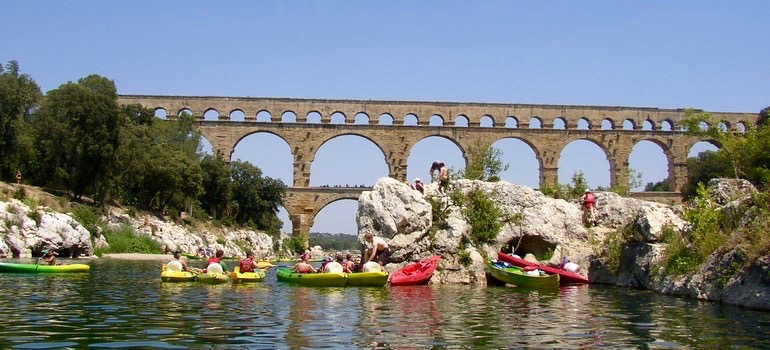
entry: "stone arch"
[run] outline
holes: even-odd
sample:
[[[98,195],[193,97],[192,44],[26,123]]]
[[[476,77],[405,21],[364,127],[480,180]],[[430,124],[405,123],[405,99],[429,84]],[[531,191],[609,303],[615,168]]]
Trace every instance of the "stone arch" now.
[[[695,140],[695,142],[691,142],[687,147],[688,151],[688,158],[693,157],[697,157],[701,152],[708,151],[719,151],[720,145],[714,140]]]
[[[321,124],[322,122],[322,118],[321,114],[317,111],[310,111],[306,116],[306,123],[309,124]]]
[[[648,131],[655,130],[655,125],[653,121],[649,119],[648,119],[643,122],[641,127],[642,129],[643,130]]]
[[[627,118],[629,119],[625,119],[623,123],[623,130],[634,130],[636,129],[636,125],[633,119]]]
[[[154,115],[156,118],[163,119],[169,119],[168,116],[167,110],[165,108],[159,107],[154,109]]]
[[[180,117],[184,115],[185,114],[189,114],[187,115],[193,116],[197,119],[202,119],[202,116],[196,116],[191,109],[187,108],[183,108],[179,110],[177,114],[177,117]]]
[[[465,115],[461,115],[463,114],[456,116],[454,126],[459,127],[468,127],[470,122],[469,118]]]
[[[542,129],[543,126],[542,121],[539,117],[535,116],[529,119],[528,126],[529,129]]]
[[[211,143],[208,139],[208,138],[203,135],[201,135],[200,144],[200,152],[207,155],[215,155],[213,147]]]
[[[429,122],[429,126],[443,126],[445,121],[444,122],[444,118],[440,115],[438,114],[434,114],[430,117]]]
[[[238,109],[233,109],[229,114],[229,120],[235,122],[242,122],[246,121],[245,114],[242,110]]]
[[[671,120],[665,119],[667,120],[663,120],[660,124],[660,130],[663,131],[673,131],[674,129],[674,124]]]
[[[261,110],[256,114],[255,118],[256,122],[272,123],[272,115],[269,111],[265,110]]]
[[[725,132],[731,129],[731,125],[729,121],[722,121],[718,123],[718,127],[721,131]]]
[[[561,117],[554,118],[552,130],[553,129],[558,129],[563,130],[567,129],[567,123],[566,119]]]
[[[358,205],[357,201],[358,197],[348,196],[350,197],[336,197],[316,207],[313,216],[313,222],[309,232],[345,233],[355,235],[358,233],[357,229],[356,216]],[[320,222],[327,215],[331,215],[337,226],[343,220],[339,218],[348,218],[347,231],[341,232],[330,232],[322,226],[319,227]]]
[[[410,113],[406,115],[405,114],[403,121],[403,125],[410,126],[417,126],[419,121],[416,115],[411,113]]]
[[[351,133],[344,133],[326,138],[318,144],[318,148],[314,150],[310,166],[310,186],[333,186],[344,187],[373,186],[377,179],[389,175],[391,170],[387,160],[386,153],[382,146],[365,134]],[[378,162],[366,163],[371,157],[370,151],[379,151],[384,168],[379,175],[368,179],[357,178],[361,168],[376,169]],[[345,137],[345,145],[338,145],[336,141],[340,140]],[[323,169],[319,168],[320,164],[326,165]],[[331,181],[340,181],[334,183]]]
[[[233,147],[233,151],[229,158],[234,161],[236,160],[247,161],[261,169],[264,175],[281,180],[289,187],[295,186],[294,179],[294,154],[291,148],[292,146],[282,135],[267,131],[256,131],[239,138]],[[269,153],[264,151],[269,149]]]
[[[485,115],[481,117],[480,120],[479,126],[482,127],[492,128],[495,127],[494,119],[490,116],[489,115]]]
[[[219,111],[213,108],[209,108],[204,112],[203,117],[204,120],[216,121],[219,120],[220,115]]]
[[[509,116],[506,118],[505,127],[506,128],[518,128],[519,126],[519,120],[514,116]]]
[[[590,120],[584,117],[582,117],[577,121],[576,125],[576,129],[581,130],[589,130],[592,128]]]
[[[382,114],[381,114],[378,120],[378,124],[381,125],[394,125],[394,119],[392,115],[388,113],[384,113]]]
[[[332,113],[330,119],[330,124],[341,125],[347,124],[347,118],[345,114],[341,112],[337,111],[337,112]]]
[[[584,174],[586,179],[597,179],[594,184],[589,182],[589,186],[593,188],[600,186],[608,188],[612,182],[613,176],[614,162],[609,152],[605,146],[599,142],[590,138],[582,138],[570,141],[559,151],[558,170],[558,181],[562,184],[566,184],[571,183],[573,174],[580,171]],[[600,164],[607,164],[606,171],[603,167],[599,167]]]
[[[436,160],[440,160],[444,162],[448,168],[452,168],[456,171],[463,169],[467,163],[466,152],[463,146],[455,139],[445,135],[431,134],[416,140],[407,146],[407,167],[406,171],[407,179],[412,181],[417,177],[421,178],[425,184],[430,184],[429,171],[432,162]]]
[[[537,148],[527,139],[518,137],[502,137],[491,144],[501,151],[501,161],[509,165],[508,169],[500,174],[500,178],[513,184],[523,185],[533,188],[539,188],[541,176],[540,172],[543,167],[542,158],[539,153]]]
[[[673,166],[674,158],[669,147],[660,140],[653,138],[649,138],[640,140],[634,144],[628,157],[629,172],[633,169],[642,175],[640,188],[630,188],[631,191],[644,191],[644,186],[648,183],[655,183],[661,181],[668,180],[670,187],[673,183]]]
[[[602,120],[601,125],[601,130],[614,130],[615,128],[615,126],[614,121],[608,118],[606,118]]]
[[[290,110],[287,110],[281,114],[281,123],[296,123],[297,121],[297,117],[296,113]]]
[[[363,112],[358,112],[360,113],[355,114],[354,120],[354,124],[357,125],[369,125],[370,118],[367,114]]]
[[[744,122],[740,121],[735,124],[735,130],[741,133],[745,133],[746,131],[746,125]]]

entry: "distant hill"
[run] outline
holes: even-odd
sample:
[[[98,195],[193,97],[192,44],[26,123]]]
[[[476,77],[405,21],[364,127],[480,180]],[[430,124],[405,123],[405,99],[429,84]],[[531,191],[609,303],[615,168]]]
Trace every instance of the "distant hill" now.
[[[358,240],[358,236],[339,233],[325,233],[311,232],[309,236],[309,244],[311,247],[317,245],[322,247],[326,251],[340,251],[344,250],[357,251],[360,249],[360,244]]]

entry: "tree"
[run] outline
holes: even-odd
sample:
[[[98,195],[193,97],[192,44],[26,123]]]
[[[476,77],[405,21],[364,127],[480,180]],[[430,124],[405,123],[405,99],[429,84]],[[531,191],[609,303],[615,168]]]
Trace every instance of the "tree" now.
[[[283,223],[277,218],[278,206],[283,204],[282,200],[286,187],[282,181],[262,176],[261,170],[247,162],[237,161],[230,163],[233,183],[233,203],[235,210],[235,218],[237,223],[251,223],[258,229],[263,230],[271,234],[277,235]]]
[[[35,119],[35,139],[38,153],[40,157],[38,179],[43,184],[66,189],[72,191],[73,197],[78,199],[85,194],[94,194],[110,187],[109,183],[115,163],[120,131],[127,121],[117,102],[117,90],[112,80],[96,75],[91,75],[81,79],[76,83],[69,82],[48,93]],[[107,194],[102,192],[100,198]]]
[[[645,186],[644,191],[651,192],[662,192],[669,191],[669,182],[668,178],[658,182],[652,183],[654,182],[648,182]]]
[[[467,152],[468,163],[465,169],[458,174],[459,177],[469,179],[493,182],[500,181],[500,173],[509,169],[509,164],[503,164],[501,159],[502,151],[487,144],[483,144],[478,142],[469,146]]]
[[[224,161],[220,155],[214,156],[204,156],[200,163],[203,175],[203,192],[199,198],[201,207],[218,220],[225,218],[229,214],[233,183],[232,185],[230,166]]]
[[[20,152],[20,138],[27,136],[21,131],[24,127],[25,120],[41,98],[41,92],[39,87],[33,79],[27,74],[20,74],[17,61],[9,61],[4,68],[0,64],[0,179],[11,180],[17,169],[25,168],[26,160],[25,156],[29,156],[29,152]]]

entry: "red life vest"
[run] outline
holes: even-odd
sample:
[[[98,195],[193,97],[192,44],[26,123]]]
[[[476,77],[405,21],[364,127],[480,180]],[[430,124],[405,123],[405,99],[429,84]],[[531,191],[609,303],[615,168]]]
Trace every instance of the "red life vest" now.
[[[593,207],[595,203],[595,198],[593,194],[591,193],[586,193],[584,197],[584,206],[586,206],[588,208]]]
[[[209,258],[207,262],[207,265],[209,265],[213,263],[220,263],[222,259],[221,258],[211,257],[213,258]]]
[[[253,272],[254,270],[253,268],[254,264],[253,259],[249,258],[244,258],[246,259],[241,260],[239,266],[239,271],[242,272]]]

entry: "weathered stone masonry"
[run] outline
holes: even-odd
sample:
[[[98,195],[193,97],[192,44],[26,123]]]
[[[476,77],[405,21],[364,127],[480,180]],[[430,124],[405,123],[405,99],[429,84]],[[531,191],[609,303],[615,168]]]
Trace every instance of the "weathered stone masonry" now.
[[[315,215],[326,205],[339,199],[356,199],[363,189],[327,188],[310,188],[310,167],[318,149],[326,142],[337,136],[356,135],[370,140],[382,151],[392,178],[406,180],[407,160],[412,147],[422,139],[433,136],[443,137],[455,143],[464,155],[468,146],[478,141],[491,144],[504,138],[516,138],[531,146],[539,163],[540,184],[551,184],[557,182],[559,156],[564,147],[574,140],[587,140],[597,145],[606,155],[610,165],[611,185],[627,184],[629,175],[628,160],[634,145],[644,140],[653,142],[660,146],[668,160],[670,190],[678,192],[687,180],[687,155],[693,145],[702,140],[679,131],[663,131],[664,124],[670,130],[677,130],[685,110],[627,107],[421,102],[219,97],[121,95],[118,100],[122,104],[139,104],[145,107],[165,111],[171,119],[185,111],[199,119],[200,129],[215,151],[229,159],[239,141],[249,135],[259,132],[268,132],[285,140],[290,147],[293,158],[293,186],[289,190],[284,204],[292,221],[294,234],[306,235],[312,226]],[[755,121],[757,114],[739,113],[710,113],[727,127],[736,130]],[[392,121],[392,125],[353,124],[355,116],[364,113],[372,123],[384,117]],[[289,111],[296,116],[296,123],[282,123],[280,117]],[[238,110],[245,115],[244,122],[230,121],[230,115]],[[334,113],[343,114],[346,124],[330,124]],[[259,112],[269,112],[271,122],[255,122]],[[320,123],[308,124],[308,115],[315,112],[321,116]],[[205,121],[203,115],[213,111],[219,116],[217,121]],[[442,118],[443,126],[429,126],[430,119],[435,116]],[[564,129],[553,129],[555,120],[564,123]],[[417,119],[417,125],[404,125],[405,119]],[[609,130],[599,130],[606,120],[613,127]],[[622,130],[626,120],[633,125],[633,130]],[[589,128],[576,129],[580,121]],[[642,130],[644,124],[652,125],[652,130]],[[468,126],[459,126],[457,120],[466,121]],[[528,128],[531,123],[541,128]]]

